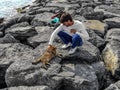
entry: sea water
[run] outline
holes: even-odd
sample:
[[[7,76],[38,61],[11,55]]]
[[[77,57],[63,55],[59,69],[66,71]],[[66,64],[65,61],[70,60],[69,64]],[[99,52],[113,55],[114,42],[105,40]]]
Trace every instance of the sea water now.
[[[15,9],[16,8],[18,8],[29,4],[33,4],[32,3],[33,0],[0,0],[0,17],[6,17],[11,16],[17,13]]]

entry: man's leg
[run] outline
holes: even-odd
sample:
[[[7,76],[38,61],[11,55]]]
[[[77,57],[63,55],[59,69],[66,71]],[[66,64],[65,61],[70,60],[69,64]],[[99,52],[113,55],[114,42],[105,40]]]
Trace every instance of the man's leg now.
[[[70,51],[69,50],[69,54],[71,54],[75,53],[76,49],[77,51],[77,46],[81,46],[83,43],[82,39],[81,38],[78,34],[74,34],[72,37],[72,47]]]
[[[77,46],[81,46],[83,43],[82,39],[78,34],[74,34],[72,37],[72,48],[75,48]]]
[[[72,36],[69,35],[63,31],[60,31],[58,34],[58,35],[60,38],[65,44],[72,43]]]

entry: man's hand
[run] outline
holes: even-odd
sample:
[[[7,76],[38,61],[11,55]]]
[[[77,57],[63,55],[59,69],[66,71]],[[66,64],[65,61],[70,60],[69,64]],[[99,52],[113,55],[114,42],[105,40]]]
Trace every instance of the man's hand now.
[[[76,30],[75,29],[71,29],[70,32],[71,33],[75,34],[76,32]]]

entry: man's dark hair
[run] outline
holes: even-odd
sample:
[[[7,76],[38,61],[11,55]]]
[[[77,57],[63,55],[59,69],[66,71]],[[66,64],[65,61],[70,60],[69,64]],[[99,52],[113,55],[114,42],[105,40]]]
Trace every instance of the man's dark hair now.
[[[63,23],[69,20],[72,21],[73,21],[73,20],[70,14],[68,13],[63,13],[60,18],[60,22]]]

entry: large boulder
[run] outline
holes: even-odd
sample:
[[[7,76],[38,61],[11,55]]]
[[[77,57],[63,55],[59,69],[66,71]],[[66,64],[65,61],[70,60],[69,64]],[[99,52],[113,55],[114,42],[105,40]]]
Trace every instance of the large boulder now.
[[[54,30],[49,27],[43,27],[37,26],[39,27],[35,27],[35,28],[38,33],[38,34],[34,36],[27,39],[28,44],[33,47],[35,48],[36,47],[40,44],[43,43],[47,43],[48,42],[53,31]]]
[[[6,88],[7,84],[6,86],[5,77],[6,71],[8,67],[13,63],[8,61],[9,62],[1,62],[0,60],[0,88]]]
[[[11,34],[7,34],[2,38],[0,38],[0,43],[4,44],[5,43],[19,43],[19,41],[14,38]]]
[[[120,90],[120,81],[117,82],[113,84],[112,84],[105,89],[103,90]]]
[[[32,65],[31,60],[34,61],[34,60],[32,57],[31,59],[27,59],[27,61],[23,60],[22,61],[18,61],[14,63],[7,69],[5,78],[7,86],[20,86],[24,85],[28,86],[29,84],[29,86],[38,85],[46,85],[53,89],[58,90],[56,89],[60,87],[60,83],[62,82],[62,78],[60,77],[55,76],[60,72],[61,65],[58,63],[51,63],[50,68],[49,66],[47,70],[41,67],[43,65],[40,63],[37,65]],[[53,60],[57,59],[57,61],[61,59],[57,58],[59,59],[56,58]]]
[[[15,44],[12,43],[10,44],[0,44],[0,81],[1,79],[0,84],[0,88],[5,88],[6,86],[5,77],[6,71],[11,64],[15,61],[18,61],[20,59],[21,61],[22,57],[25,61],[25,58],[33,58],[32,55],[33,57],[32,53],[32,49],[30,47],[17,43],[13,43]]]
[[[94,30],[94,32],[98,34],[99,36],[104,37],[104,35],[107,29],[108,25],[97,20],[88,20],[84,23],[87,29]]]
[[[0,56],[1,56],[0,61],[0,62],[4,63],[2,62],[13,62],[18,60],[22,58],[32,58],[33,54],[33,52],[32,48],[29,47],[29,46],[18,43],[11,43],[7,44],[0,44],[0,53],[1,51]]]
[[[31,16],[23,14],[18,14],[13,17],[7,18],[2,25],[2,28],[0,29],[5,30],[7,28],[8,28],[15,24],[23,22],[27,22],[30,23],[34,17],[35,16]]]
[[[56,7],[46,7],[42,8],[35,10],[29,12],[29,15],[33,15],[38,14],[45,12],[49,12],[54,13],[58,11],[59,11],[60,8]]]
[[[96,7],[95,7],[94,11],[97,12],[102,12],[100,11],[104,12],[104,19],[108,18],[119,17],[120,17],[120,16],[119,12],[120,13],[119,7],[120,9],[119,5],[120,4],[116,5],[99,5]]]
[[[89,13],[89,14],[95,11],[93,9],[92,7],[88,7],[82,8],[84,7],[79,7],[78,9],[77,7],[76,14],[77,14],[82,16]]]
[[[88,63],[91,63],[96,62],[100,60],[100,53],[99,49],[89,42],[88,41],[84,41],[84,44],[80,47],[77,49],[79,50],[75,51],[77,52],[71,55],[68,54],[68,52],[70,48],[63,50],[65,49],[61,49],[62,44],[60,43],[62,42],[59,42],[55,41],[54,44],[57,48],[57,52],[62,54],[63,56],[63,60],[76,61],[84,61]],[[48,43],[43,43],[45,44],[40,44],[40,46],[38,46],[35,50],[37,53],[38,51],[39,50],[40,50],[42,46],[43,49],[47,47],[48,45]]]
[[[30,86],[32,87],[26,86],[20,86],[16,87],[12,87],[4,89],[0,89],[1,90],[52,90],[47,86]]]
[[[109,29],[105,37],[105,41],[108,42],[113,41],[111,40],[120,41],[120,35],[119,37],[120,33],[120,29],[118,28],[112,28],[114,29]]]
[[[118,72],[120,71],[119,66],[120,57],[119,59],[120,55],[119,53],[120,51],[119,46],[120,48],[120,42],[119,41],[111,40],[106,46],[104,50],[103,51],[103,56],[102,54],[105,63],[106,69],[111,72],[114,77],[115,75],[118,76],[119,79],[119,73]]]
[[[104,16],[104,13],[102,12],[91,12],[89,13],[84,13],[83,15],[86,19],[91,20],[103,20]]]
[[[90,37],[89,42],[90,42],[94,45],[99,48],[103,46],[104,46],[105,42],[105,40],[103,39],[94,32],[93,30],[87,29],[88,33]]]
[[[109,29],[114,28],[120,28],[120,18],[118,17],[113,18],[105,19],[104,22],[108,25]]]
[[[36,26],[47,26],[51,19],[51,18],[54,14],[49,12],[45,12],[43,13],[37,14],[33,20],[32,19],[31,25]]]
[[[61,3],[47,3],[46,6],[49,7],[60,7],[66,9],[75,8],[80,7],[79,4],[73,4]]]
[[[37,33],[34,27],[30,26],[25,26],[27,27],[19,27],[13,28],[9,28],[5,30],[5,34],[10,34],[16,38],[16,39],[20,40],[24,40],[37,34]]]
[[[76,63],[69,63],[71,62],[67,63],[69,62],[62,64],[62,72],[58,75],[65,78],[64,79],[62,85],[61,90],[63,89],[68,90],[98,90],[99,86],[97,78],[94,70],[93,67],[84,63],[82,64],[79,62],[75,64]]]

